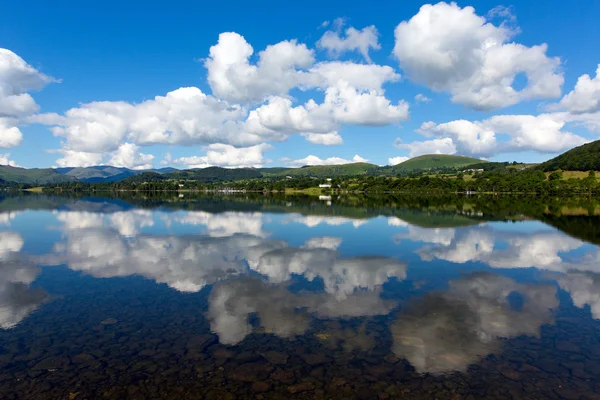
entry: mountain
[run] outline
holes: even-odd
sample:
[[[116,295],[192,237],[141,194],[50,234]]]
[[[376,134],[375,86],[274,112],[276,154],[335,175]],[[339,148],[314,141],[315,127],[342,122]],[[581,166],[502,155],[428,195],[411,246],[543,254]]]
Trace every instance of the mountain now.
[[[4,165],[0,165],[0,179],[9,182],[13,182],[29,184],[43,184],[63,182],[67,182],[77,180],[74,177],[60,174],[55,170],[50,168],[42,169],[28,169],[9,166]]]
[[[554,158],[539,165],[538,168],[544,171],[552,171],[559,170],[570,171],[581,171],[600,170],[600,140],[598,140],[593,142],[582,145],[566,152]]]
[[[462,156],[448,155],[433,154],[429,155],[424,155],[412,158],[392,167],[393,174],[404,172],[410,172],[422,170],[430,170],[448,168],[459,168],[478,163],[482,163],[483,161],[475,158]]]
[[[133,170],[122,167],[104,166],[78,167],[55,168],[55,171],[60,174],[73,177],[83,182],[90,183],[112,182],[116,182],[144,172],[168,173],[177,171],[177,169],[171,167],[149,170]]]
[[[308,176],[321,178],[334,177],[358,175],[365,175],[371,171],[375,171],[379,168],[377,165],[366,163],[351,163],[349,164],[314,166],[306,166],[299,168],[290,168],[282,171],[278,171],[275,175],[282,176],[289,176],[298,177],[303,176],[308,177]],[[263,172],[265,176],[269,176],[269,172]]]

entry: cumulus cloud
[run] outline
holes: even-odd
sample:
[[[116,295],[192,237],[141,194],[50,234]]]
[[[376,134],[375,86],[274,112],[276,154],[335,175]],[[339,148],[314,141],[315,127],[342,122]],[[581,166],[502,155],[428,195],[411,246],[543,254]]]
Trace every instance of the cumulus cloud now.
[[[16,54],[8,49],[0,48],[0,117],[16,117],[29,115],[37,111],[39,107],[28,92],[33,91],[40,90],[49,83],[54,81],[54,79],[40,72],[27,63],[20,57]]]
[[[392,350],[398,356],[407,359],[419,372],[437,374],[465,371],[469,365],[477,362],[487,355],[501,351],[502,338],[511,338],[523,335],[539,337],[541,325],[553,323],[552,309],[559,305],[554,285],[530,284],[520,284],[509,278],[487,273],[476,273],[460,279],[450,281],[447,291],[428,293],[422,298],[411,302],[397,315],[397,319],[390,328],[394,342]],[[518,310],[512,307],[509,301],[509,295],[515,292],[523,297],[523,305]]]
[[[508,106],[524,100],[557,98],[560,94],[564,79],[560,67],[560,58],[548,57],[546,44],[529,47],[511,41],[518,31],[508,24],[494,25],[481,16],[477,15],[473,7],[460,7],[455,3],[440,2],[434,5],[429,4],[421,7],[418,13],[409,20],[401,22],[395,29],[395,45],[393,53],[410,79],[437,91],[447,91],[451,93],[453,102],[460,103],[479,110],[490,110]],[[515,89],[514,81],[520,73],[528,79],[522,90]]]
[[[331,132],[323,134],[314,133],[310,133],[302,134],[306,139],[308,141],[314,144],[324,145],[328,146],[333,145],[340,145],[344,142],[342,138],[338,132]]]
[[[262,144],[244,148],[237,148],[233,146],[224,144],[213,144],[208,146],[205,156],[182,157],[171,161],[175,164],[183,165],[189,168],[204,168],[212,166],[218,166],[230,168],[240,168],[244,167],[259,168],[263,166],[263,152],[271,148],[269,144]]]
[[[311,67],[315,60],[313,51],[307,48],[305,44],[299,44],[296,40],[285,41],[269,46],[258,54],[258,61],[256,65],[250,64],[249,59],[255,51],[244,37],[234,32],[227,32],[219,34],[218,43],[210,48],[209,55],[204,64],[208,71],[208,82],[214,95],[222,99],[245,102],[250,101],[260,101],[269,96],[285,96],[291,88],[302,85],[307,83],[308,73],[302,70]]]
[[[400,149],[409,150],[409,154],[410,158],[428,154],[455,154],[457,150],[456,146],[451,138],[444,138],[440,139],[436,139],[423,141],[417,141],[410,143],[404,143],[399,139],[396,140],[394,146]],[[401,159],[405,157],[397,157]]]
[[[399,156],[397,157],[392,157],[388,158],[388,161],[389,165],[396,165],[406,161],[410,159],[410,157]]]
[[[359,30],[349,26],[342,34],[341,29],[343,25],[343,19],[342,22],[337,24],[337,30],[327,30],[317,43],[317,47],[327,50],[332,57],[338,57],[345,52],[350,51],[358,51],[364,57],[367,62],[372,62],[369,53],[370,49],[379,50],[381,47],[378,42],[378,38],[379,34],[375,26],[371,25]]]
[[[225,142],[241,145],[263,141],[252,135],[246,134],[237,126],[245,115],[245,111],[239,107],[233,107],[211,96],[204,94],[199,88],[187,87],[170,92],[165,96],[157,96],[153,99],[137,104],[122,102],[93,102],[68,110],[64,116],[49,114],[37,116],[30,120],[53,126],[51,130],[55,136],[63,137],[67,140],[66,149],[76,151],[97,153],[117,150],[120,145],[126,141],[140,145],[161,144],[197,144]]]
[[[324,159],[318,157],[313,155],[310,155],[302,159],[293,160],[288,158],[281,159],[287,165],[297,167],[308,165],[339,165],[353,163],[364,163],[370,161],[362,157],[357,154],[351,160],[345,159],[338,157],[331,157]]]
[[[101,165],[104,157],[104,153],[98,153],[77,151],[64,149],[55,151],[58,153],[62,154],[62,157],[56,160],[56,165],[59,167],[87,167],[92,166]]]
[[[416,102],[427,103],[431,101],[431,99],[420,93],[415,96],[415,100]]]
[[[527,115],[496,115],[486,120],[473,122],[465,120],[458,120],[440,124],[429,122],[424,122],[417,131],[427,137],[438,137],[438,139],[408,144],[401,144],[399,147],[411,150],[411,156],[428,152],[444,154],[466,154],[476,156],[487,157],[505,152],[526,151],[534,151],[546,153],[558,153],[588,142],[585,138],[563,130],[564,126],[569,120],[569,116],[563,113]],[[505,142],[497,140],[498,134],[509,135],[509,140]]]
[[[18,167],[18,166],[14,161],[10,160],[10,154],[8,153],[4,154],[0,154],[0,165],[6,165],[14,167]]]
[[[561,108],[567,109],[570,113],[587,113],[600,111],[600,63],[596,71],[596,75],[593,79],[587,74],[582,75],[578,79],[574,89],[563,97],[558,105]]]
[[[149,154],[144,154],[139,152],[139,146],[131,143],[124,143],[115,151],[110,159],[109,158],[108,164],[116,167],[124,167],[137,170],[151,169],[154,156]]]
[[[19,128],[16,127],[17,119],[11,118],[0,117],[0,148],[10,148],[18,146],[21,144],[23,136]]]
[[[20,145],[22,141],[22,134],[20,130],[17,126],[22,118],[26,117],[36,112],[39,108],[33,98],[28,92],[40,90],[48,84],[54,81],[54,79],[42,73],[27,63],[20,57],[16,54],[8,49],[0,48],[0,148],[11,148]]]

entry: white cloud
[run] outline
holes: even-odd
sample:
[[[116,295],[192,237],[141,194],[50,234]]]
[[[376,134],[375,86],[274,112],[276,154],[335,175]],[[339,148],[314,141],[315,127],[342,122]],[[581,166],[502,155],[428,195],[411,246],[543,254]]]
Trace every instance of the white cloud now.
[[[160,163],[162,166],[166,166],[171,164],[173,160],[172,156],[170,152],[167,152],[164,157],[164,159],[160,161]]]
[[[410,157],[407,157],[400,156],[396,157],[392,157],[388,158],[388,161],[389,165],[396,165],[406,161],[410,159]]]
[[[385,96],[381,95],[375,90],[371,90],[367,92],[360,92],[342,80],[340,83],[327,89],[325,97],[325,106],[331,107],[336,121],[347,124],[375,126],[387,125],[408,119],[409,111],[408,103],[401,101],[394,105]]]
[[[100,153],[96,153],[77,151],[63,149],[56,151],[64,156],[56,160],[56,165],[59,167],[85,167],[94,166],[102,164],[102,160],[105,154]]]
[[[567,110],[572,113],[587,113],[600,111],[600,63],[596,71],[596,75],[593,79],[587,74],[582,75],[578,79],[574,90],[564,96],[561,100],[558,106]]]
[[[456,147],[451,138],[445,138],[441,139],[437,139],[422,141],[417,141],[407,144],[402,143],[398,138],[394,144],[397,148],[409,150],[409,154],[411,158],[427,154],[456,154],[457,150]]]
[[[371,64],[359,64],[351,62],[333,61],[335,62],[322,62],[318,63],[310,70],[311,74],[311,83],[318,88],[325,89],[331,86],[335,86],[341,82],[344,82],[360,91],[376,90],[379,94],[383,91],[382,86],[388,82],[399,82],[400,76],[392,67],[383,65]]]
[[[332,145],[340,145],[344,142],[342,138],[338,132],[331,132],[323,134],[313,133],[306,133],[301,135],[306,138],[306,140],[314,144],[325,145],[327,146]]]
[[[585,143],[589,140],[567,131],[562,130],[571,117],[563,112],[554,114],[526,115],[496,115],[486,120],[473,122],[465,120],[458,120],[440,124],[429,122],[424,122],[417,131],[428,137],[441,137],[437,139],[398,146],[411,150],[411,157],[436,148],[443,154],[465,154],[486,157],[506,152],[525,151],[534,151],[548,153],[557,153]],[[505,134],[511,138],[506,142],[497,140],[497,134]]]
[[[317,47],[327,50],[331,56],[338,57],[343,53],[349,51],[359,51],[368,63],[372,61],[369,55],[369,49],[378,50],[382,47],[378,44],[378,38],[379,34],[375,26],[371,25],[366,27],[359,31],[353,27],[348,27],[345,31],[343,36],[341,30],[343,23],[338,25],[338,29],[334,31],[326,31],[317,43]]]
[[[208,82],[214,95],[222,99],[245,102],[252,101],[261,101],[270,96],[285,96],[291,88],[303,85],[307,80],[307,73],[296,68],[309,68],[314,62],[314,53],[303,44],[298,44],[295,40],[282,42],[269,46],[257,55],[259,59],[256,65],[251,65],[248,60],[254,52],[252,46],[240,35],[234,32],[226,32],[219,35],[218,43],[210,48],[209,55],[204,64],[208,71]]]
[[[415,101],[418,102],[427,103],[431,101],[431,99],[420,93],[415,96]]]
[[[370,161],[362,157],[357,154],[350,160],[345,159],[338,157],[331,157],[324,159],[318,157],[313,155],[310,155],[302,159],[293,160],[288,158],[281,159],[287,165],[294,166],[298,167],[308,165],[335,165],[355,163],[362,163]]]
[[[263,157],[263,152],[271,148],[269,144],[262,144],[244,148],[237,148],[233,146],[225,144],[213,144],[208,146],[205,156],[182,157],[171,161],[175,164],[184,165],[188,168],[204,168],[212,166],[217,166],[231,168],[240,168],[245,167],[258,168],[262,167],[264,162]]]
[[[18,167],[18,165],[13,161],[9,159],[10,155],[11,154],[7,153],[5,154],[0,154],[0,165],[6,165],[14,167]]]
[[[401,22],[395,29],[395,45],[393,53],[410,79],[437,91],[449,91],[452,95],[452,101],[480,110],[490,110],[508,106],[524,100],[554,98],[560,96],[564,79],[560,67],[560,58],[546,56],[547,44],[529,47],[510,41],[517,32],[506,24],[495,26],[476,14],[473,7],[460,8],[456,3],[440,3],[433,5],[429,4],[421,7],[418,13],[409,20]],[[527,83],[522,90],[515,89],[514,80],[520,73],[527,77]]]
[[[64,116],[49,114],[33,117],[32,121],[54,126],[51,131],[57,136],[63,137],[67,140],[65,150],[95,153],[114,151],[125,142],[141,145],[162,144],[189,144],[228,143],[242,145],[259,143],[266,139],[244,133],[242,121],[246,112],[238,106],[233,107],[204,93],[194,86],[179,89],[138,104],[131,104],[124,102],[93,102],[67,111]]]
[[[29,115],[37,111],[39,107],[31,96],[28,91],[40,90],[49,83],[54,81],[54,79],[40,72],[27,63],[20,57],[16,54],[8,49],[0,48],[0,117],[16,117]]]
[[[22,118],[32,114],[37,111],[39,107],[36,103],[31,95],[26,92],[40,90],[49,83],[54,81],[54,79],[40,72],[27,63],[20,57],[16,54],[8,49],[0,48],[0,148],[11,148],[20,145],[22,141],[22,134],[17,126]]]
[[[148,154],[139,153],[139,146],[131,143],[124,143],[114,152],[108,162],[108,164],[117,167],[123,167],[138,170],[150,169],[153,167],[152,162],[155,156]]]
[[[19,128],[15,126],[18,123],[16,119],[12,118],[6,118],[0,117],[0,148],[10,148],[18,146],[21,144],[23,136]]]
[[[59,152],[65,154],[56,165],[84,166],[115,162],[140,168],[150,164],[150,155],[144,155],[132,146],[169,145],[211,145],[210,150],[231,155],[235,148],[247,148],[275,141],[283,141],[293,134],[301,134],[311,143],[326,145],[342,144],[342,139],[338,131],[346,124],[376,126],[400,122],[408,119],[408,104],[402,100],[393,102],[385,97],[383,84],[399,80],[400,76],[390,66],[337,61],[316,63],[312,50],[294,40],[284,41],[268,46],[258,54],[258,61],[254,65],[249,60],[254,50],[240,34],[230,32],[220,34],[218,43],[210,48],[209,56],[204,63],[208,71],[208,81],[214,95],[206,94],[196,87],[183,87],[137,104],[120,101],[100,101],[83,104],[60,115],[51,113],[28,117],[29,122],[49,125],[54,135],[65,139]],[[314,89],[325,94],[321,105],[312,99],[298,105],[288,92],[295,88],[302,90]],[[246,161],[237,163],[222,159],[218,163],[208,157],[181,161],[195,165],[261,165],[254,156],[252,163]],[[14,130],[11,142],[20,141],[20,132]]]

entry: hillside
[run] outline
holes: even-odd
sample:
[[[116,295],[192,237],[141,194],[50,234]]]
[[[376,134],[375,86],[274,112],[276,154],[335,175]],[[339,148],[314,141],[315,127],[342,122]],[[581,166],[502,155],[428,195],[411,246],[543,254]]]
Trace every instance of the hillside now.
[[[163,175],[168,179],[194,180],[207,183],[208,182],[229,181],[236,180],[260,178],[262,177],[262,173],[256,169],[250,168],[242,168],[232,169],[217,167],[208,167],[208,168],[177,171],[171,172]]]
[[[167,173],[177,171],[177,169],[169,167],[165,168],[149,170],[132,170],[127,168],[102,165],[101,166],[81,167],[76,167],[56,168],[55,171],[60,174],[73,177],[80,181],[90,183],[113,182],[117,182],[136,175],[146,172]]]
[[[289,176],[298,177],[303,176],[308,177],[308,176],[321,178],[360,175],[366,175],[367,173],[378,169],[377,165],[366,163],[353,163],[349,164],[314,166],[305,166],[301,168],[291,168],[277,173],[276,175],[283,176]],[[264,174],[268,176],[268,172]]]
[[[483,162],[483,161],[475,158],[462,156],[433,154],[431,155],[424,155],[412,158],[402,163],[395,165],[392,169],[393,173],[410,172],[424,170],[431,170],[447,168],[459,168]]]
[[[581,171],[600,170],[600,140],[599,140],[575,148],[539,165],[538,168],[544,171],[553,171],[557,170],[572,171]]]
[[[30,184],[42,184],[74,181],[75,178],[57,173],[54,169],[49,168],[43,169],[29,169],[13,167],[4,165],[0,165],[0,179],[9,182],[14,182]]]

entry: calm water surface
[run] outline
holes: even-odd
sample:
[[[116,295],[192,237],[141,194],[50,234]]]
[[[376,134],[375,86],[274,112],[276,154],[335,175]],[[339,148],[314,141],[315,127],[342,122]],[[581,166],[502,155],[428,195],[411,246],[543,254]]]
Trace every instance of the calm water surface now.
[[[401,398],[412,399],[600,399],[600,250],[593,234],[597,221],[580,213],[549,226],[548,219],[524,214],[507,217],[473,207],[408,207],[340,206],[336,200],[246,202],[233,199],[164,202],[30,196],[0,198],[0,399],[171,399],[268,399],[272,398],[375,399]]]

